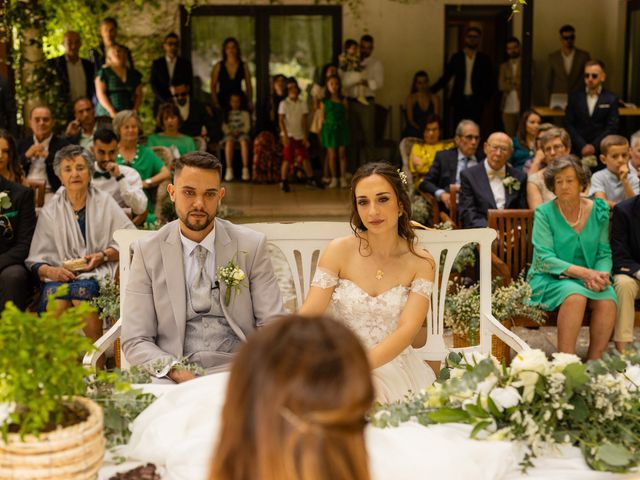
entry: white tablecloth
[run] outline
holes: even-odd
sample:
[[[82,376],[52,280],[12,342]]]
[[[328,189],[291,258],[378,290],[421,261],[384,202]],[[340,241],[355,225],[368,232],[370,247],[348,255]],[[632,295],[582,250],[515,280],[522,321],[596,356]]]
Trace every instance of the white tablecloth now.
[[[639,475],[626,476],[591,471],[585,463],[579,450],[573,447],[563,447],[535,461],[535,467],[529,469],[527,474],[522,473],[518,464],[522,456],[521,448],[515,442],[479,441],[469,439],[470,426],[461,424],[450,424],[425,427],[416,423],[407,423],[395,428],[380,429],[369,426],[365,432],[373,480],[420,480],[424,479],[469,480],[498,480],[502,479],[543,480],[598,480],[632,478]],[[222,373],[200,378],[179,386],[145,385],[144,389],[161,397],[136,419],[129,444],[119,449],[118,454],[127,457],[127,464],[116,465],[108,458],[99,476],[99,480],[105,480],[118,471],[124,471],[148,462],[154,463],[165,480],[206,480],[215,442],[228,374]]]

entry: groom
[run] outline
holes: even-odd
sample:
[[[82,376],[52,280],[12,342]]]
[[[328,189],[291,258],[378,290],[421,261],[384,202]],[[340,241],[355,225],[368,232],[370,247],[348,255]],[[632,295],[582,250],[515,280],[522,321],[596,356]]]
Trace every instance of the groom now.
[[[168,186],[169,196],[174,203],[178,219],[136,243],[126,293],[122,332],[122,349],[131,365],[142,365],[161,383],[178,383],[195,378],[192,373],[175,364],[184,357],[211,373],[225,369],[231,361],[235,352],[246,338],[270,319],[283,313],[282,299],[267,251],[265,235],[215,217],[225,190],[221,185],[221,163],[214,155],[195,151],[179,158],[176,163],[174,183]],[[219,267],[226,267],[227,273],[216,273]]]

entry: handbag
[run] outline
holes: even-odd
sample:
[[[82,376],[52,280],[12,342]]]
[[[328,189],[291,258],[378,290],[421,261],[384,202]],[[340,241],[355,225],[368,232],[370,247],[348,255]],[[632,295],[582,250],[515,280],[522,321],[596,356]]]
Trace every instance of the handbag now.
[[[314,112],[309,130],[312,133],[319,135],[321,132],[324,121],[324,111],[322,108],[318,108]]]

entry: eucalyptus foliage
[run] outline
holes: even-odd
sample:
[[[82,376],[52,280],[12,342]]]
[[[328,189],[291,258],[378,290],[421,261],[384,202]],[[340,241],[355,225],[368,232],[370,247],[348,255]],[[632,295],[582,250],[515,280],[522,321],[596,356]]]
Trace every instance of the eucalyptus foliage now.
[[[62,285],[55,294],[49,296],[46,311],[41,314],[20,311],[12,302],[8,302],[0,317],[0,408],[5,414],[0,414],[0,430],[5,437],[11,428],[22,435],[39,433],[64,421],[66,409],[65,402],[72,396],[85,394],[84,378],[86,371],[81,362],[83,353],[93,348],[91,341],[80,333],[84,325],[84,318],[96,309],[85,302],[67,309],[61,314],[56,313],[56,296],[64,296],[68,290],[67,285]]]

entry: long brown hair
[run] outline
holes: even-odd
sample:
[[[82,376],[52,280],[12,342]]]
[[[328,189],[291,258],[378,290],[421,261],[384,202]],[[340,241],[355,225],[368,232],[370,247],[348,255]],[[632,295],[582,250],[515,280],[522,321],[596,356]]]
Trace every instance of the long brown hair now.
[[[520,143],[524,148],[528,147],[527,138],[527,128],[526,130],[528,120],[531,115],[536,115],[542,120],[541,116],[536,112],[532,110],[526,110],[521,116],[518,126],[517,133],[517,137]],[[535,141],[535,135],[534,137],[534,143]]]
[[[17,183],[21,183],[24,177],[24,172],[20,162],[19,157],[17,151],[15,139],[13,137],[7,130],[0,129],[0,138],[4,139],[8,144],[9,153],[8,154],[9,157],[7,165],[7,169],[13,174],[14,178],[12,179],[6,179]]]
[[[350,221],[351,227],[355,235],[360,241],[362,246],[363,237],[359,234],[368,230],[367,229],[358,213],[356,196],[355,191],[357,184],[363,179],[372,175],[379,175],[385,179],[392,187],[401,206],[402,211],[402,215],[398,217],[398,235],[407,241],[409,249],[413,254],[419,256],[415,250],[416,236],[411,224],[411,203],[405,183],[398,170],[390,164],[385,162],[373,162],[362,165],[353,176],[351,183],[351,214]]]
[[[267,326],[252,336],[237,354],[231,371],[222,418],[222,423],[209,480],[370,480],[364,440],[365,415],[371,407],[374,396],[368,361],[363,348],[355,336],[345,325],[327,318],[308,318],[290,315]]]

